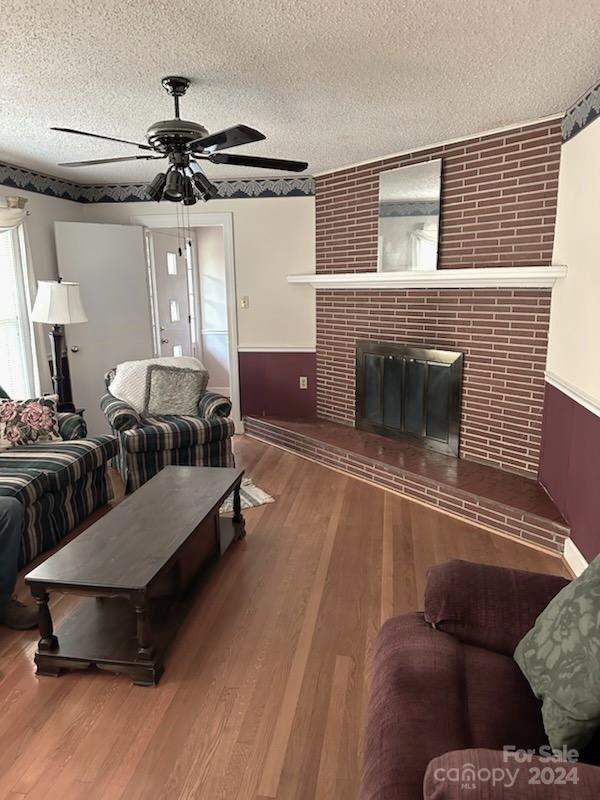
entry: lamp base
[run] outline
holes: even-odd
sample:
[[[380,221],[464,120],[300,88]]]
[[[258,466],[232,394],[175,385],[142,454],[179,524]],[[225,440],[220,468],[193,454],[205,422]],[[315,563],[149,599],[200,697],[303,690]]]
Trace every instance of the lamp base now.
[[[64,336],[62,326],[54,324],[49,335],[51,342],[52,368],[52,381],[54,392],[59,397],[58,404],[65,403],[64,388],[64,379],[62,371],[62,356]]]

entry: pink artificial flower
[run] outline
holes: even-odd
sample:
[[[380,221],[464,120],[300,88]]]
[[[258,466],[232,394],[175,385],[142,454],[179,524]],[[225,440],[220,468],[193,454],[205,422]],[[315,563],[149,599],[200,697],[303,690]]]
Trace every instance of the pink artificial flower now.
[[[28,425],[32,428],[37,429],[42,428],[45,416],[45,408],[40,402],[33,402],[28,404],[24,411],[22,412],[21,417],[24,424]]]
[[[15,426],[11,426],[6,429],[5,434],[5,438],[13,444],[17,444],[21,439],[21,435],[19,429]]]
[[[0,422],[7,422],[15,418],[17,414],[17,403],[13,401],[8,402],[0,403]]]

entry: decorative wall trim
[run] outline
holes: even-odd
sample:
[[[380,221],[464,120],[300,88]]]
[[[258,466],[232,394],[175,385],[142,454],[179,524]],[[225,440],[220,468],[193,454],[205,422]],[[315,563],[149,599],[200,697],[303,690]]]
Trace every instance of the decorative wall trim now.
[[[591,123],[600,115],[600,81],[597,84],[583,94],[566,112],[562,122],[562,137],[563,143],[569,140]]]
[[[588,562],[571,538],[566,538],[564,544],[564,549],[563,556],[565,561],[575,577],[579,577],[588,566]]]
[[[53,176],[47,175],[22,167],[0,162],[0,184],[57,198],[78,202],[81,186],[77,183]]]
[[[0,184],[53,197],[81,203],[118,202],[147,202],[146,183],[116,184],[102,184],[94,185],[84,184],[45,174],[26,168],[0,161]],[[295,177],[256,178],[213,181],[219,190],[216,199],[231,199],[312,196],[315,192],[313,177],[308,176]]]
[[[316,353],[316,346],[308,347],[282,347],[276,346],[268,347],[238,346],[238,352],[251,352],[268,353],[273,352],[277,353],[279,352],[302,353]]]
[[[287,275],[288,283],[309,284],[315,288],[328,289],[360,289],[389,290],[409,288],[504,288],[551,288],[557,279],[566,277],[567,267],[560,265],[547,266],[483,268],[471,269],[446,269],[423,272],[413,271],[391,272],[319,273]]]
[[[571,384],[561,379],[550,371],[545,371],[545,377],[546,381],[574,401],[585,408],[592,413],[600,417],[600,403],[585,393],[580,391]]]

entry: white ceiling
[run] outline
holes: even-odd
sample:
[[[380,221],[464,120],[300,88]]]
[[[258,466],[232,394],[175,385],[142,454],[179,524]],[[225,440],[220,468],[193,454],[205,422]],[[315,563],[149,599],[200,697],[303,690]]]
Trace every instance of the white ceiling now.
[[[0,159],[85,182],[134,181],[151,177],[158,170],[149,162],[71,170],[55,166],[60,161],[134,154],[126,145],[103,143],[49,131],[49,125],[69,126],[140,141],[151,122],[171,116],[172,103],[159,83],[164,74],[183,74],[194,81],[182,104],[182,115],[215,130],[241,122],[261,129],[268,140],[235,151],[308,161],[310,174],[406,149],[562,111],[599,77],[600,3],[595,0],[381,0],[230,0],[205,4],[189,0],[3,0],[0,27]],[[219,166],[209,171],[215,178],[270,174],[264,171]]]

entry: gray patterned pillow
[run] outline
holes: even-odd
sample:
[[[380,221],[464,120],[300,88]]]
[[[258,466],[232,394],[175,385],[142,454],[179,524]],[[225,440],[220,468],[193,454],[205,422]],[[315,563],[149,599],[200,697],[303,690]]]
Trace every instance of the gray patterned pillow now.
[[[147,371],[145,405],[143,413],[144,417],[165,416],[198,416],[198,401],[204,393],[208,382],[208,373],[203,370],[157,365],[150,365]]]
[[[600,726],[600,556],[598,556],[579,577],[559,592],[537,619],[534,626],[517,645],[514,657],[537,697],[543,700],[542,711],[544,726],[552,748],[560,748],[564,745],[570,748],[583,749]]]

